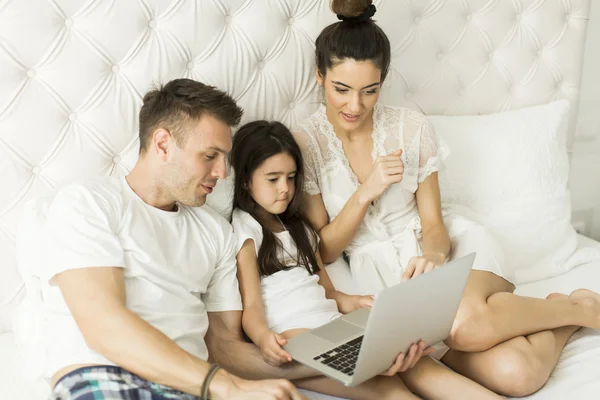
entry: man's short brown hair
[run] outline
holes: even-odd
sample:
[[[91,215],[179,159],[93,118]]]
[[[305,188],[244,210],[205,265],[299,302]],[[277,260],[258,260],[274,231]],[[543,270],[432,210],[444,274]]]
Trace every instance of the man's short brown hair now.
[[[168,83],[148,92],[143,99],[143,103],[139,116],[139,127],[140,153],[144,152],[148,145],[155,130],[161,128],[167,129],[173,135],[178,146],[183,146],[187,139],[187,132],[193,122],[198,120],[204,115],[210,115],[230,126],[237,126],[240,122],[243,111],[228,94],[213,87],[191,79],[174,79]]]

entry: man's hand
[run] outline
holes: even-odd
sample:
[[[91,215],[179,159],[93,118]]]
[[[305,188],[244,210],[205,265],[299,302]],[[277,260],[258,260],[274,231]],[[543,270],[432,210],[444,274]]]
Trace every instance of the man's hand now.
[[[279,379],[261,380],[255,381],[242,379],[231,374],[221,369],[214,378],[210,385],[210,391],[211,399],[218,400],[224,399],[231,400],[248,400],[252,399],[261,400],[307,400],[299,392],[292,383],[286,380]]]
[[[404,372],[409,369],[414,367],[421,358],[421,357],[430,355],[434,352],[434,348],[430,347],[426,349],[424,341],[421,341],[417,344],[413,344],[410,348],[407,354],[401,352],[397,357],[393,365],[385,372],[381,375],[389,376],[393,376],[400,372]]]

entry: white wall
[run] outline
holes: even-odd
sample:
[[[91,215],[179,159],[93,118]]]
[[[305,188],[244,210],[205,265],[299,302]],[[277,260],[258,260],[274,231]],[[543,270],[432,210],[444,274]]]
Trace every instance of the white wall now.
[[[584,234],[600,241],[600,0],[591,0],[592,5],[587,35],[586,50],[584,60],[580,107],[577,130],[577,140],[574,148],[571,169],[570,187],[572,192],[573,208],[573,223],[577,228],[578,224],[585,223]]]

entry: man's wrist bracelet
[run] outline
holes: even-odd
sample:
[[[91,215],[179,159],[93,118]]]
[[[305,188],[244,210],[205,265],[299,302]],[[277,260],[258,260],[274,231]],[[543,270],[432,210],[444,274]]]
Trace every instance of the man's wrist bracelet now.
[[[216,364],[211,364],[211,365],[207,374],[204,379],[201,389],[200,396],[200,400],[209,400],[209,386],[212,379],[217,372],[220,368],[220,366]]]

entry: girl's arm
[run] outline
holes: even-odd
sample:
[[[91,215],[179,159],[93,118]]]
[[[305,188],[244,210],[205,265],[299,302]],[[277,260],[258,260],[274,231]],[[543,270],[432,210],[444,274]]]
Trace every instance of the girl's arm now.
[[[238,253],[237,258],[238,270],[237,274],[241,292],[243,308],[242,319],[242,326],[245,332],[252,341],[261,348],[265,361],[272,365],[279,365],[288,361],[292,361],[291,356],[280,347],[288,342],[281,336],[270,331],[266,319],[262,297],[259,271],[254,240],[247,239]]]
[[[319,284],[324,287],[327,298],[335,300],[339,311],[344,314],[354,311],[359,308],[368,307],[372,306],[373,300],[373,296],[361,296],[349,295],[336,290],[335,289],[323,264],[319,252],[317,251],[316,256],[320,271],[318,272],[319,280]]]

